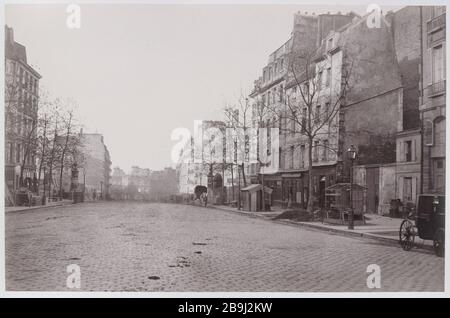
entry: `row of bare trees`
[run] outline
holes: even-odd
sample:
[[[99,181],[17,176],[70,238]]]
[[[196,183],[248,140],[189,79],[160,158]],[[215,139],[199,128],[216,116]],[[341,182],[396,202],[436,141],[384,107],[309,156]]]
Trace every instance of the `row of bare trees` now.
[[[85,159],[80,131],[81,127],[75,116],[76,103],[70,100],[64,101],[58,98],[51,98],[47,92],[41,90],[39,104],[28,101],[22,94],[20,83],[10,81],[5,84],[5,100],[5,140],[15,151],[11,150],[7,155],[10,163],[14,163],[20,166],[19,183],[23,185],[25,168],[34,168],[37,180],[37,192],[47,194],[50,198],[55,191],[61,198],[63,193],[63,180],[64,172],[71,168],[76,164],[79,170],[83,168]]]

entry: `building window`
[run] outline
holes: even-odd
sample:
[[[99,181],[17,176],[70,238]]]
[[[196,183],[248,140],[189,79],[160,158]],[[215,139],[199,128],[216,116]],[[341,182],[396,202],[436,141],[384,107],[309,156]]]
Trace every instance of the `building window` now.
[[[12,145],[11,143],[7,143],[6,146],[5,152],[6,156],[6,163],[12,163]]]
[[[267,121],[267,155],[270,156],[271,154],[271,149],[272,145],[271,142],[271,122],[269,118]]]
[[[317,105],[316,107],[315,122],[315,123],[319,123],[320,121],[321,109],[321,105]]]
[[[17,134],[20,135],[22,134],[22,121],[19,115],[18,117],[17,115],[16,120],[17,130]]]
[[[290,163],[289,165],[290,169],[293,169],[294,165],[294,146],[291,146],[290,149]]]
[[[433,48],[432,51],[432,75],[433,83],[436,83],[444,80],[445,78],[444,56],[443,55],[443,47],[444,46],[440,45],[438,46]]]
[[[329,50],[333,48],[333,38],[329,38],[331,39],[328,39],[327,44],[327,50]]]
[[[324,140],[323,143],[323,161],[328,161],[328,149],[329,145],[328,140]]]
[[[291,125],[291,134],[295,134],[296,130],[296,117],[297,115],[295,111],[292,112]]]
[[[16,146],[16,163],[20,163],[21,159],[21,146],[22,145],[18,144]]]
[[[405,140],[404,145],[405,161],[407,162],[411,162],[412,160],[412,141],[408,140],[410,141],[406,141]]]
[[[318,153],[319,147],[319,141],[317,140],[315,141],[314,142],[313,157],[313,161],[316,162],[318,162],[319,157]]]
[[[278,157],[280,168],[281,169],[283,168],[282,157],[282,149],[283,148],[279,147]]]
[[[445,147],[445,119],[442,118],[442,117],[438,117],[440,118],[435,119],[434,128],[434,145],[438,147],[438,146]]]
[[[305,145],[301,145],[300,148],[300,161],[301,167],[304,167],[305,165],[305,159],[304,161],[305,155]]]
[[[331,68],[327,68],[326,71],[326,73],[325,86],[328,87],[330,86],[331,74]]]
[[[433,133],[434,127],[433,121],[429,120],[426,120],[424,124],[424,144],[427,146],[433,146],[433,139],[434,131]]]
[[[307,107],[303,108],[302,120],[302,124],[301,131],[302,133],[306,132],[307,118],[307,108],[305,108]]]
[[[328,118],[330,115],[330,102],[326,102],[325,105],[324,113],[325,112],[324,118],[327,119],[328,119]]]
[[[405,177],[403,180],[403,198],[404,202],[412,201],[412,178],[410,177]]]
[[[432,182],[432,189],[439,192],[445,193],[445,162],[443,158],[436,158],[438,159],[433,159]]]

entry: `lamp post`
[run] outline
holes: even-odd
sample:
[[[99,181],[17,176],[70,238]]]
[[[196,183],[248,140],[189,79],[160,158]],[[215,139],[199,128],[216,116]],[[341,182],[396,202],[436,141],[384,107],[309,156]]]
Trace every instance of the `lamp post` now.
[[[352,145],[348,148],[347,152],[351,163],[350,170],[350,211],[348,227],[349,231],[354,229],[354,219],[353,198],[353,164],[357,154],[354,145]]]

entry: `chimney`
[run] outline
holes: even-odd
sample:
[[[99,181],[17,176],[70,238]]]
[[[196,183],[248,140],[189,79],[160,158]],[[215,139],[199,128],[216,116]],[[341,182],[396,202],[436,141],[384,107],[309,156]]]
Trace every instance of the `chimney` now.
[[[5,25],[5,40],[11,43],[11,44],[14,43],[14,32],[12,28],[13,27],[7,27],[9,26]]]

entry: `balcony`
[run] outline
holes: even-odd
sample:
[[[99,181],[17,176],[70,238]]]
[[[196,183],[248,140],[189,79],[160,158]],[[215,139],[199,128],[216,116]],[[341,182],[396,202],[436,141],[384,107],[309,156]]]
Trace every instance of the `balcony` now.
[[[446,21],[446,14],[444,13],[434,18],[427,22],[427,33],[432,32],[445,27]]]
[[[440,41],[445,41],[446,33],[446,22],[445,17],[446,19],[446,14],[443,14],[427,22],[427,33],[428,33],[427,37],[428,47],[430,47],[437,43],[442,42]]]
[[[444,80],[429,85],[427,88],[427,96],[430,97],[434,97],[445,93],[446,89],[446,81]]]
[[[446,30],[445,29],[441,29],[439,30],[438,30],[428,34],[427,38],[428,42],[428,46],[429,48],[436,44],[440,42],[445,41],[446,34]]]

